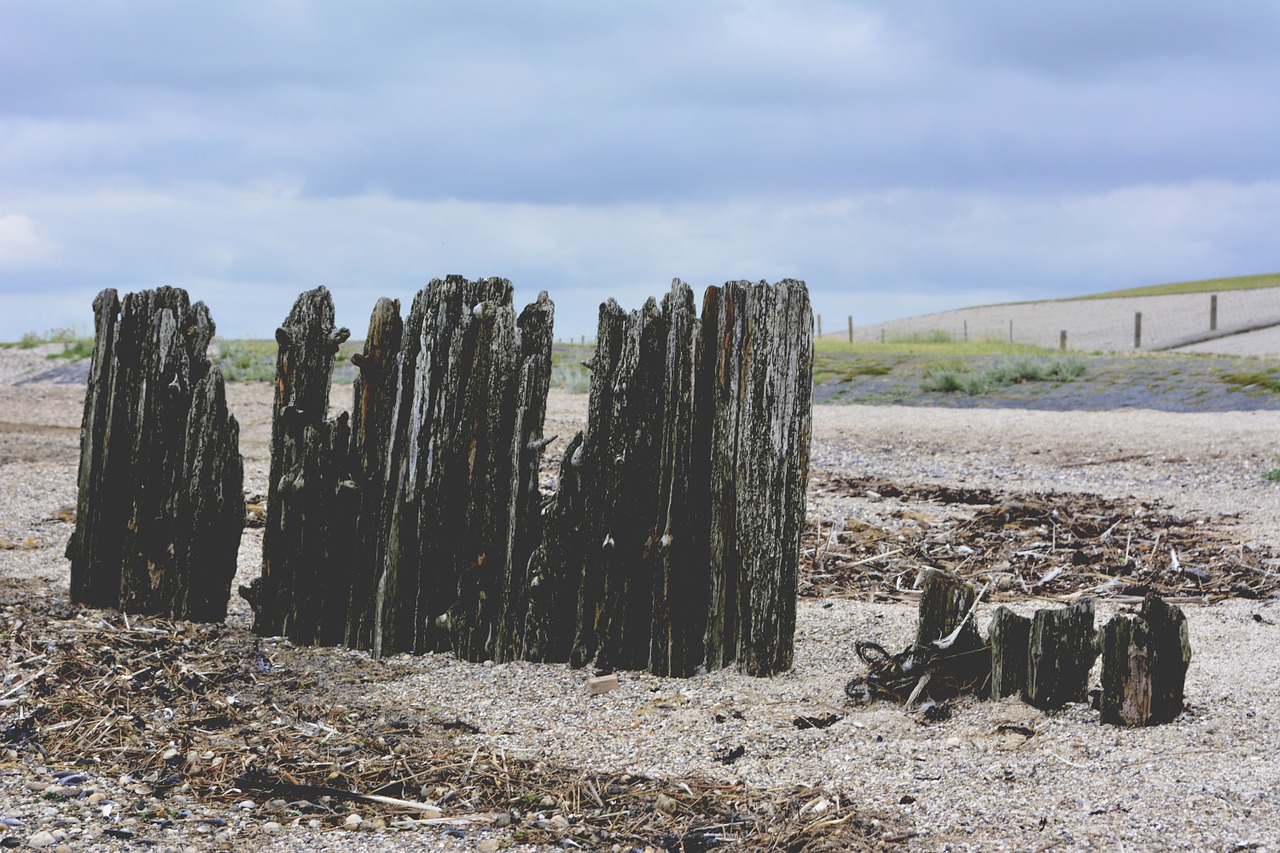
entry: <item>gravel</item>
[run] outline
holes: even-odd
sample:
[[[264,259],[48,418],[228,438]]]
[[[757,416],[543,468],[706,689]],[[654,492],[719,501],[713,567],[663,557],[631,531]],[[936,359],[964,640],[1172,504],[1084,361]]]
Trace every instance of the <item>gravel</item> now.
[[[906,850],[1137,849],[1234,850],[1280,848],[1280,708],[1274,700],[1280,669],[1280,611],[1271,602],[1239,601],[1187,606],[1194,655],[1187,681],[1187,712],[1169,725],[1133,731],[1101,726],[1096,712],[1081,704],[1049,715],[1018,702],[961,701],[946,722],[926,723],[895,705],[848,707],[842,685],[860,670],[853,642],[868,638],[896,650],[911,641],[915,607],[832,598],[800,600],[795,669],[772,679],[752,679],[727,670],[684,680],[622,672],[618,690],[588,697],[584,672],[559,665],[463,663],[441,654],[397,658],[403,677],[369,684],[363,700],[399,713],[433,714],[468,722],[480,733],[455,735],[459,749],[498,748],[515,757],[678,778],[700,775],[766,788],[809,786],[815,797],[853,797]],[[1260,478],[1280,457],[1280,412],[1173,414],[1138,411],[1098,413],[822,406],[815,411],[813,465],[817,469],[914,481],[1159,499],[1249,542],[1280,541],[1280,486]],[[57,598],[67,596],[66,564],[61,554],[70,527],[58,514],[74,501],[82,388],[47,383],[13,384],[32,373],[37,352],[0,351],[0,496],[0,584],[35,584]],[[157,850],[392,850],[411,845],[443,850],[524,849],[506,829],[420,829],[410,838],[390,828],[359,832],[315,828],[289,810],[253,802],[252,807],[211,812],[226,824],[179,822],[164,830],[145,827]],[[51,849],[127,849],[128,842],[102,834],[113,825],[102,808],[129,796],[117,780],[89,778],[73,795],[52,791],[55,770],[25,756],[0,759],[0,834]],[[242,425],[247,493],[265,492],[271,387],[233,384],[227,396]],[[809,511],[814,518],[886,517],[895,507],[856,496],[813,494]],[[560,433],[560,447],[582,421],[586,398],[552,393],[547,433]],[[246,530],[237,585],[258,574],[260,531]],[[799,729],[795,717],[839,715],[830,727]],[[248,626],[247,606],[233,596],[230,623]],[[715,759],[740,745],[743,755],[729,764]],[[1045,604],[1030,599],[1017,605],[1024,612]],[[1100,621],[1116,608],[1100,604]],[[6,685],[23,677],[6,669]]]

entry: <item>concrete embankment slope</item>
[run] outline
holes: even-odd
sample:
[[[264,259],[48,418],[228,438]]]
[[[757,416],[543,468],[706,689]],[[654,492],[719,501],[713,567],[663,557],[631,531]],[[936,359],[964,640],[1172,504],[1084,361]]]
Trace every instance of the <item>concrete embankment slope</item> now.
[[[955,340],[999,339],[1052,348],[1059,347],[1062,332],[1066,332],[1068,349],[1082,351],[1125,352],[1135,350],[1136,315],[1141,314],[1139,350],[1145,351],[1184,348],[1192,351],[1255,355],[1280,354],[1280,330],[1265,327],[1280,325],[1280,287],[1222,291],[1216,295],[1216,319],[1211,314],[1213,293],[1202,293],[1043,301],[984,306],[937,313],[855,328],[855,340],[869,342],[907,338],[941,331]],[[841,330],[825,337],[842,340],[848,332]]]

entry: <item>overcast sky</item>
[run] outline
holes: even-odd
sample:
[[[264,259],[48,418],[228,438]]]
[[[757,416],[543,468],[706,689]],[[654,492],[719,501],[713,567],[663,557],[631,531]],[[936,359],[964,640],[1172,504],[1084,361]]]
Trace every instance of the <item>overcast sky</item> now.
[[[268,337],[301,291],[322,284],[334,291],[340,321],[362,337],[377,296],[410,298],[426,281],[452,273],[512,278],[521,304],[547,289],[556,303],[558,336],[592,334],[599,303],[610,295],[632,308],[681,277],[698,289],[732,279],[805,279],[818,312],[861,324],[950,308],[1192,279],[1280,271],[1280,4],[1272,0],[1054,0],[736,1],[482,0],[427,2],[0,0],[0,341],[58,326],[92,327],[91,300],[99,290],[179,285],[209,304],[221,334]]]

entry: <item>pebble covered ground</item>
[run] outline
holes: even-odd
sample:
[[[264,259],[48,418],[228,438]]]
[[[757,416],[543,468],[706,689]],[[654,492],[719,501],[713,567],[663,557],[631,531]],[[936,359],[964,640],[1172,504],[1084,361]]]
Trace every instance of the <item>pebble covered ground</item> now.
[[[394,658],[384,677],[352,681],[331,697],[390,716],[462,722],[441,747],[595,770],[626,771],[677,780],[697,776],[768,789],[802,790],[814,816],[853,800],[888,850],[1280,850],[1280,711],[1274,695],[1280,676],[1280,610],[1269,600],[1186,606],[1194,655],[1187,683],[1187,711],[1172,724],[1137,731],[1105,727],[1085,704],[1048,715],[1016,701],[957,703],[948,719],[934,722],[890,704],[847,705],[842,685],[861,670],[853,643],[868,638],[896,650],[911,641],[916,611],[911,602],[869,603],[849,596],[800,600],[795,669],[779,677],[755,680],[727,670],[684,680],[622,672],[618,690],[588,697],[584,672],[557,665],[463,663],[442,655]],[[1155,499],[1250,542],[1280,543],[1280,486],[1261,477],[1280,460],[1280,412],[1242,412],[1190,415],[1137,411],[1095,413],[822,406],[815,409],[813,466],[828,472],[1039,491],[1066,490]],[[349,824],[316,823],[289,803],[256,796],[205,801],[176,789],[160,794],[143,779],[103,775],[70,762],[48,763],[11,747],[0,759],[0,843],[61,850],[198,850],[524,850],[515,832],[528,815],[455,816],[441,803],[442,821],[397,829],[394,816],[366,810]],[[71,615],[62,550],[71,526],[59,515],[74,502],[81,392],[75,385],[13,384],[32,374],[31,360],[0,350],[0,587],[14,597],[36,593]],[[231,385],[228,398],[242,423],[247,492],[265,492],[269,386]],[[905,506],[862,494],[813,493],[810,517],[830,523],[855,515],[888,525]],[[552,397],[547,430],[565,441],[582,419],[586,399],[558,393]],[[317,651],[297,658],[277,640],[265,646],[297,667],[372,665],[355,652]],[[248,529],[241,548],[239,585],[258,573],[259,530]],[[7,659],[0,704],[18,695],[27,671]],[[245,631],[249,616],[242,600],[233,597],[229,631]],[[136,817],[140,803],[170,815],[163,822]],[[834,718],[824,727],[797,725],[803,719]],[[1016,606],[1025,612],[1048,603],[1027,598]],[[1103,602],[1099,621],[1115,608]]]

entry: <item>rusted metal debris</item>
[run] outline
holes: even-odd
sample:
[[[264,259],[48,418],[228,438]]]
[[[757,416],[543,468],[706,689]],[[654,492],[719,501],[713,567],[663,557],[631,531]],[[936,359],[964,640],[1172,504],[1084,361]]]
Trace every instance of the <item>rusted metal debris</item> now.
[[[966,580],[992,585],[986,598],[995,600],[1033,597],[1066,602],[1086,596],[1135,603],[1152,593],[1170,601],[1272,598],[1280,594],[1280,553],[1270,547],[1243,543],[1226,529],[1229,518],[1199,519],[1180,517],[1157,502],[1082,494],[1001,492],[987,489],[896,483],[876,478],[852,478],[814,472],[812,488],[820,492],[893,499],[897,505],[877,512],[886,522],[869,523],[853,518],[832,525],[809,521],[803,540],[801,595],[817,597],[855,597],[871,600],[916,599],[915,578],[923,567],[943,568]]]

